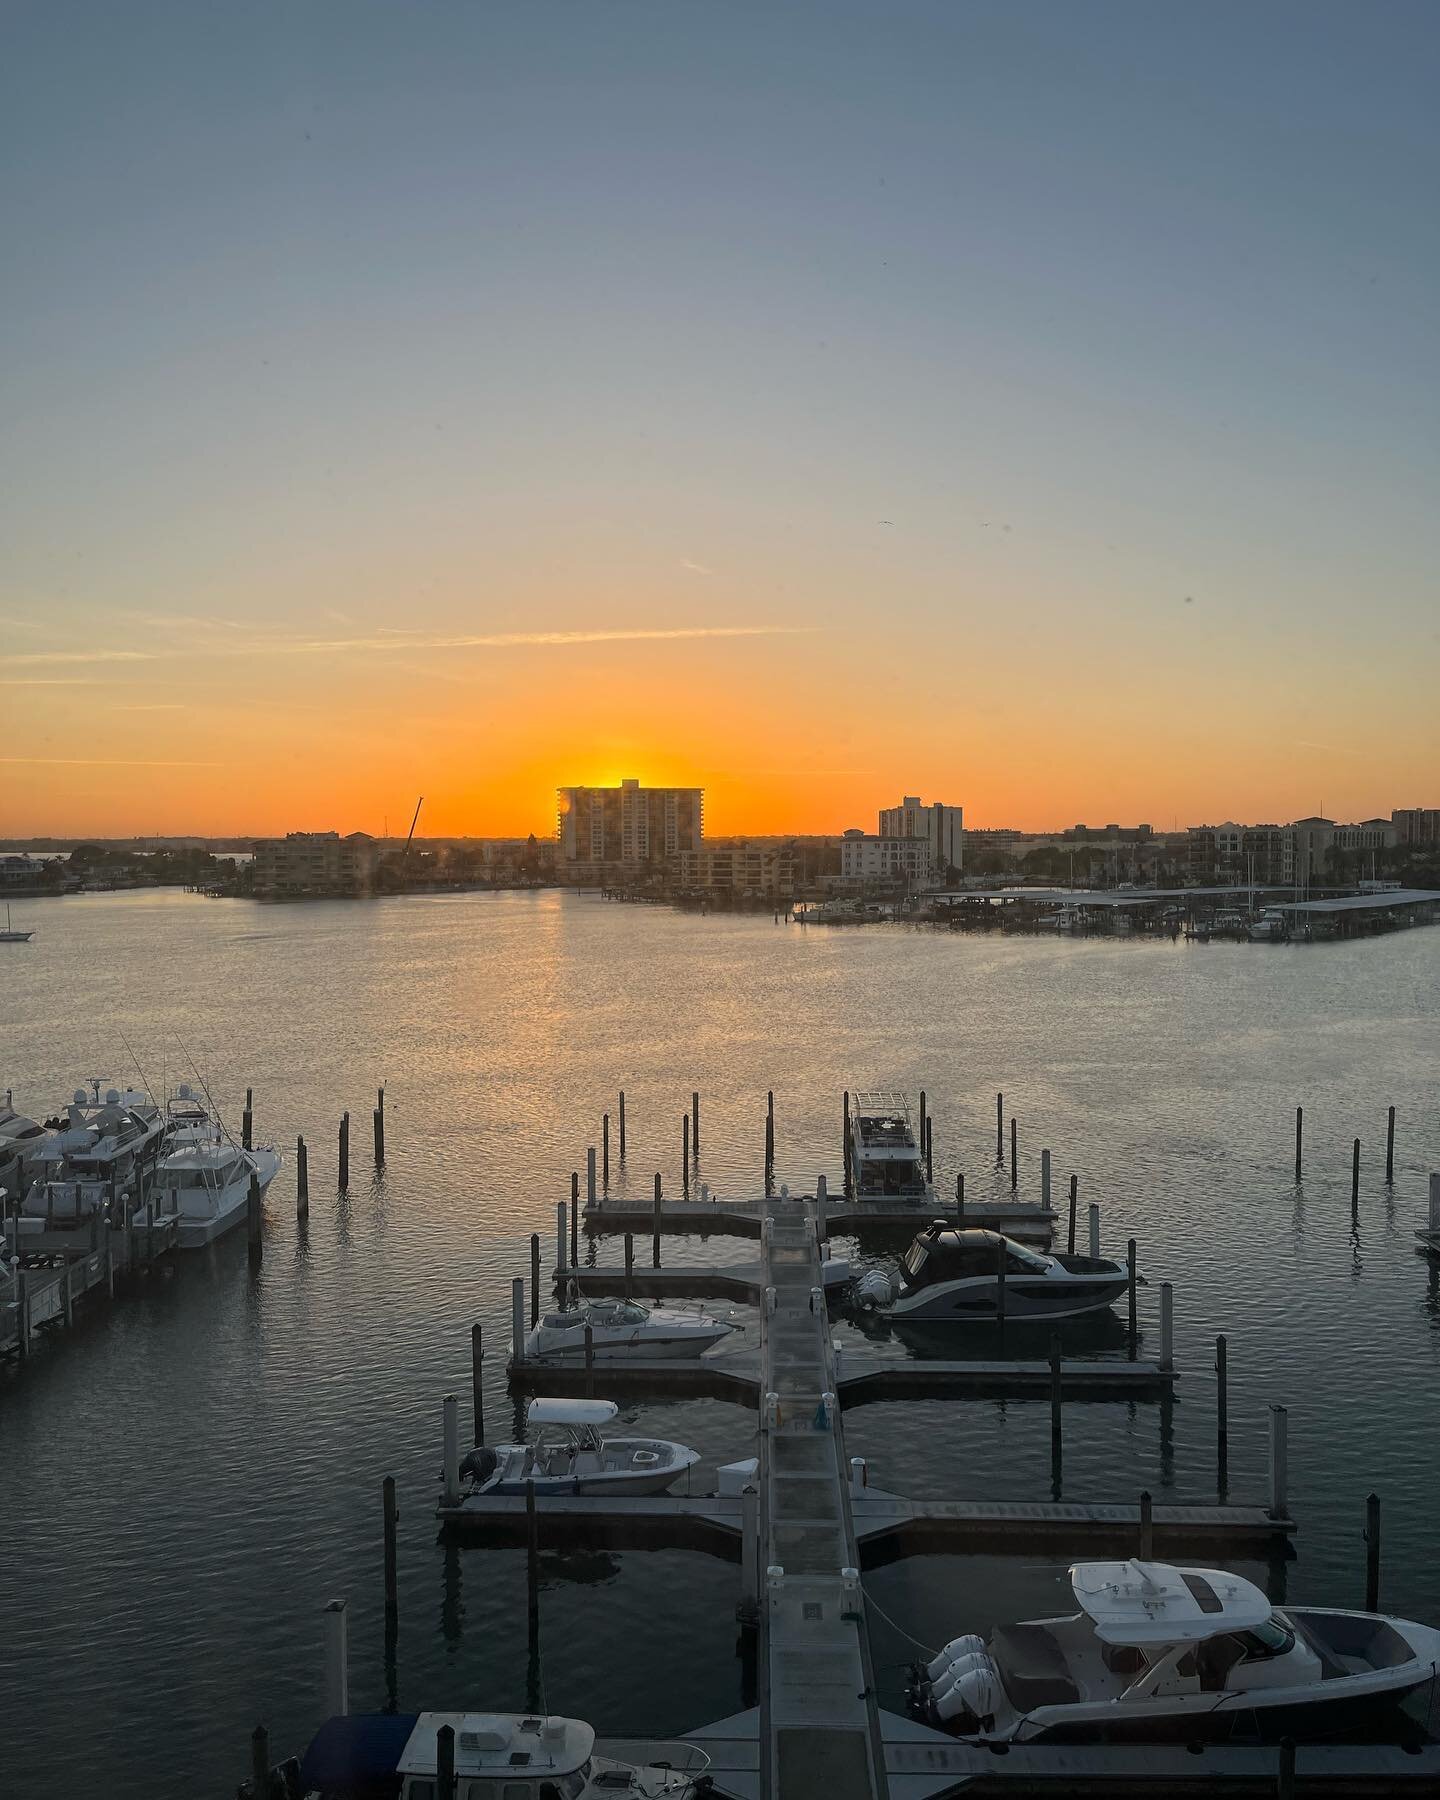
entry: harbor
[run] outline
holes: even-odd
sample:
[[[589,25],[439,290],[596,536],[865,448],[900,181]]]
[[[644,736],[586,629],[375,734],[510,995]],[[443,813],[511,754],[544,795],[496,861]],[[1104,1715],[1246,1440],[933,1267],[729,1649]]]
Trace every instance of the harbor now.
[[[1186,996],[1206,1049],[1180,1051],[1155,1023],[1171,980],[1163,948],[1124,953],[1130,983],[1154,971],[1153,997],[1106,1010],[1077,970],[1042,1006],[1027,977],[1044,942],[1017,940],[984,972],[963,935],[943,947],[954,985],[938,990],[925,946],[902,934],[846,938],[858,971],[883,955],[885,988],[918,1026],[915,1045],[879,1056],[856,1027],[865,1003],[789,986],[775,1045],[698,1053],[696,1027],[725,976],[703,959],[742,954],[761,992],[801,951],[766,919],[684,925],[702,967],[658,1039],[618,1060],[603,1024],[605,983],[586,979],[572,1071],[508,1103],[506,1059],[446,998],[442,970],[517,986],[543,1018],[534,908],[635,951],[616,968],[647,992],[683,991],[666,968],[668,915],[539,896],[485,897],[426,912],[394,902],[396,968],[425,953],[426,1067],[398,1080],[400,1023],[370,1011],[337,1060],[316,1025],[276,1064],[260,1019],[275,957],[308,981],[323,916],[276,915],[219,1015],[233,1043],[194,1050],[232,1126],[253,1083],[257,1135],[285,1144],[285,1163],[265,1196],[258,1256],[242,1224],[198,1257],[170,1251],[110,1305],[94,1288],[0,1375],[5,1432],[29,1471],[23,1493],[8,1462],[5,1500],[31,1518],[60,1504],[72,1471],[102,1457],[136,1504],[110,1523],[108,1545],[176,1636],[146,1641],[158,1680],[178,1681],[198,1582],[204,1616],[241,1642],[220,1690],[157,1703],[125,1676],[126,1611],[103,1600],[76,1637],[65,1612],[17,1616],[13,1652],[40,1671],[57,1652],[131,1694],[146,1754],[117,1753],[117,1793],[153,1792],[157,1754],[228,1793],[248,1770],[247,1736],[263,1720],[273,1764],[306,1745],[330,1711],[319,1647],[326,1602],[349,1601],[351,1709],[531,1705],[525,1498],[494,1500],[495,1518],[437,1535],[444,1394],[457,1393],[468,1451],[476,1372],[489,1441],[514,1440],[532,1397],[586,1393],[586,1369],[511,1367],[515,1279],[530,1335],[532,1237],[539,1240],[538,1315],[567,1302],[572,1267],[624,1303],[626,1231],[635,1285],[653,1273],[654,1176],[662,1176],[661,1267],[700,1285],[635,1302],[710,1313],[733,1327],[690,1371],[595,1360],[594,1396],[621,1408],[613,1429],[681,1442],[701,1455],[688,1483],[582,1521],[558,1498],[537,1509],[535,1664],[551,1710],[592,1723],[597,1750],[634,1762],[682,1741],[704,1748],[719,1792],[754,1793],[760,1769],[758,1638],[737,1626],[744,1549],[719,1472],[760,1450],[763,1213],[803,1232],[826,1176],[825,1247],[856,1282],[896,1262],[936,1215],[956,1228],[956,1201],[1040,1205],[1044,1149],[1051,1149],[1050,1230],[1016,1238],[1065,1251],[1076,1175],[1076,1253],[1087,1253],[1093,1204],[1102,1255],[1138,1246],[1138,1339],[1131,1362],[1127,1297],[1062,1328],[1057,1492],[1049,1326],[977,1324],[947,1350],[886,1315],[826,1302],[826,1332],[879,1718],[878,1758],[892,1793],[925,1761],[975,1788],[975,1753],[905,1717],[905,1667],[961,1630],[1052,1612],[1067,1563],[1137,1554],[1146,1492],[1155,1556],[1235,1568],[1286,1601],[1359,1606],[1369,1599],[1366,1494],[1381,1495],[1377,1607],[1427,1620],[1427,1463],[1389,1369],[1425,1370],[1440,1267],[1421,1247],[1437,1143],[1412,1071],[1423,1062],[1369,965],[1342,1000],[1366,1056],[1363,1082],[1257,1044],[1194,988]],[[909,1096],[915,1138],[925,1089],[934,1201],[846,1215],[842,1084],[860,1068]],[[1104,1792],[1134,1752],[1014,1748],[982,1772],[1079,1779]],[[43,1111],[98,1054],[79,1019],[57,1054],[25,1052],[4,1078]],[[1298,1745],[1299,1784],[1349,1771],[1425,1770],[1408,1750]],[[1274,1786],[1277,1752],[1263,1745],[1182,1755],[1181,1776]],[[72,1535],[21,1529],[27,1563],[52,1591],[101,1564]],[[145,970],[152,953],[136,922],[168,901],[103,897],[117,936],[92,951]],[[364,986],[357,946],[309,995],[307,1016],[346,1018]],[[1250,1005],[1304,1037],[1295,987],[1249,956]],[[393,1640],[386,1631],[381,1486],[388,1472],[396,1488]],[[53,1703],[35,1712],[49,1768],[79,1767]],[[1284,1530],[1272,1515],[1272,1406],[1287,1418]],[[217,1517],[202,1469],[231,1469],[253,1503]],[[206,968],[215,910],[194,899],[181,957]],[[151,1527],[157,1517],[187,1521],[186,1584]],[[1336,953],[1393,956],[1425,945],[1419,932]],[[386,1076],[386,1158],[377,1166],[369,1117]],[[125,1030],[148,1065],[165,1026]],[[296,1137],[307,1142],[307,1209],[297,1206]],[[1171,1288],[1172,1370],[1162,1371],[1164,1286]],[[1210,1546],[1190,1527],[1210,1511],[1227,1524]],[[487,1069],[472,1095],[456,1092],[456,1069]],[[337,1121],[352,1115],[344,1189]],[[626,1090],[626,1155],[618,1155],[619,1086]],[[768,1200],[765,1147],[772,1092],[775,1124]],[[612,1115],[609,1193],[604,1182],[604,1113]],[[586,1204],[590,1145],[596,1147],[596,1208]],[[735,1209],[709,1225],[684,1208]],[[124,1391],[113,1419],[94,1395]]]

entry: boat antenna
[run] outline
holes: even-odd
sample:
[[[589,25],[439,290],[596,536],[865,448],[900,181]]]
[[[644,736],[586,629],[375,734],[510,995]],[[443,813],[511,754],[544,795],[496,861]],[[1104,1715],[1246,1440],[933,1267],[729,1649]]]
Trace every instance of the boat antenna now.
[[[157,1101],[153,1089],[150,1084],[129,1041],[122,1030],[117,1027],[117,1032],[139,1075],[142,1083],[152,1103],[158,1107],[162,1104]]]
[[[179,1039],[178,1034],[174,1034],[177,1042],[205,1094],[207,1102],[222,1132],[233,1148],[240,1149],[224,1120],[219,1108],[215,1102],[205,1081],[183,1041]]]

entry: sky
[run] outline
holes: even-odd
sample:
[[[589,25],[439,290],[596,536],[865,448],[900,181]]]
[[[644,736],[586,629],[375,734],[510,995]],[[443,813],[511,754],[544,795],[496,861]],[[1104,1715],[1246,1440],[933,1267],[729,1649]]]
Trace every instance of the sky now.
[[[0,835],[402,829],[423,792],[422,833],[552,831],[556,785],[637,778],[705,786],[708,832],[867,829],[903,792],[964,806],[969,826],[1352,817],[1440,802],[1440,208],[1440,9],[1428,0],[1210,0],[1204,7],[1125,0],[515,2],[9,0],[0,85]]]

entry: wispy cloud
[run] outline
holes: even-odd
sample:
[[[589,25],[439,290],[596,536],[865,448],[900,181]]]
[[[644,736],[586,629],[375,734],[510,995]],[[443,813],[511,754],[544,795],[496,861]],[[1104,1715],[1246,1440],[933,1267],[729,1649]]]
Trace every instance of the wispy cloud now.
[[[50,687],[95,686],[104,685],[99,677],[28,677],[11,680],[0,680],[0,687]]]
[[[114,706],[108,710],[137,713],[151,713],[184,710],[192,710],[186,703],[153,703],[155,704],[122,705]]]
[[[119,616],[127,621],[149,629],[161,630],[176,629],[200,630],[217,628],[229,632],[236,632],[251,629],[245,622],[217,616],[181,615],[132,610],[123,612]]]
[[[478,649],[555,648],[627,642],[666,642],[703,639],[715,640],[806,634],[818,630],[818,626],[759,624],[751,625],[656,628],[623,628],[450,635],[416,632],[386,632],[376,636],[324,639],[255,636],[242,643],[207,643],[206,654],[232,657],[471,650]],[[147,662],[193,657],[195,645],[158,645],[150,650],[73,650],[24,653],[8,658],[8,666]]]
[[[331,620],[347,627],[353,627],[356,621],[344,612],[337,609],[327,608],[324,611],[325,616]]]
[[[41,629],[41,621],[13,615],[0,614],[0,628],[33,631]]]
[[[233,766],[225,763],[209,761],[182,761],[88,758],[0,757],[0,765],[41,766],[156,768],[217,768]]]
[[[704,565],[687,558],[682,558],[680,566],[689,571],[705,577],[715,576],[716,571]]]

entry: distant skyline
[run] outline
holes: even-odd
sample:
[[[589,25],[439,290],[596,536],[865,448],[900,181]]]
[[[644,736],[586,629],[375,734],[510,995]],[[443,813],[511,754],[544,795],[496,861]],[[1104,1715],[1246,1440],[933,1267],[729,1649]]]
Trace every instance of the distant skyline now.
[[[867,830],[905,792],[964,806],[967,827],[1361,817],[1436,802],[1440,751],[1440,387],[1433,372],[1440,297],[1440,10],[1427,0],[1220,0],[1192,9],[1133,0],[684,5],[395,6],[360,0],[197,9],[180,0],[14,6],[0,79],[0,220],[7,244],[0,484],[0,837],[395,829],[423,791],[425,835],[549,833],[557,785],[619,780],[704,786],[708,833]]]

